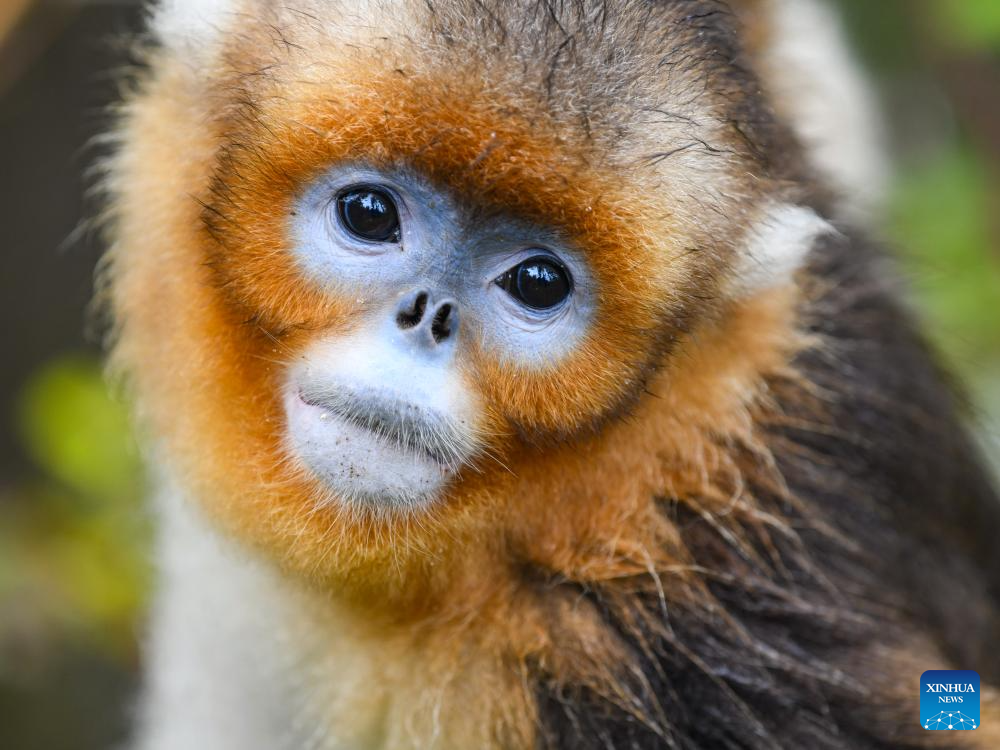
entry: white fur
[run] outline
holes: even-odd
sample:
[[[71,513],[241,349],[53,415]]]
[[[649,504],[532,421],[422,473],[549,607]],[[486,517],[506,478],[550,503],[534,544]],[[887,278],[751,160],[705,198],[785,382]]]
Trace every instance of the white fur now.
[[[750,228],[741,253],[739,265],[734,271],[734,296],[743,296],[787,283],[802,266],[818,238],[836,230],[810,208],[786,203],[778,203],[766,207],[760,216]]]
[[[366,738],[380,735],[384,676],[377,674],[377,662],[363,635],[366,623],[357,623],[326,598],[318,599],[293,580],[225,538],[209,525],[191,500],[167,481],[157,498],[159,529],[158,554],[159,579],[148,647],[145,691],[134,750],[377,750]]]
[[[890,172],[877,104],[866,80],[851,55],[839,17],[824,0],[769,0],[774,43],[764,50],[763,73],[767,86],[774,94],[781,114],[789,119],[794,129],[805,145],[815,167],[830,180],[841,196],[839,207],[842,218],[867,221],[877,216],[883,203]]]
[[[242,0],[162,0],[154,8],[150,26],[157,39],[166,46],[180,51],[201,52],[207,47],[214,47],[228,26],[235,19],[234,15],[242,6]]]
[[[280,617],[287,604],[276,596],[280,590],[274,573],[235,550],[209,530],[194,508],[175,490],[165,490],[158,498],[158,587],[147,654],[147,684],[143,702],[137,750],[255,750],[291,748],[297,746],[286,733],[293,717],[283,697],[291,692],[287,676],[281,666],[282,653]]]

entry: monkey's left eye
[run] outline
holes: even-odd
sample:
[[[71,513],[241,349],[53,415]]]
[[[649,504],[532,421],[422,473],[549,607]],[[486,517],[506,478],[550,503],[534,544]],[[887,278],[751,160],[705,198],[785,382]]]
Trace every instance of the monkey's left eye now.
[[[386,192],[373,188],[363,187],[348,190],[340,194],[337,198],[338,215],[343,226],[348,232],[365,241],[383,243],[400,241],[400,226],[397,208],[394,201]]]
[[[556,307],[568,297],[572,289],[572,284],[568,271],[554,259],[546,256],[535,256],[520,263],[502,274],[495,283],[516,299],[528,307],[538,310],[544,310]]]

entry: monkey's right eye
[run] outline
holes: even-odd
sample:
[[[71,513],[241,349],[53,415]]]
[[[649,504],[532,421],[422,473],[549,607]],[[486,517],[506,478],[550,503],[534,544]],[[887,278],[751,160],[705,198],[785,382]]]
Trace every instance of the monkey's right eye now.
[[[572,284],[568,271],[560,263],[546,256],[534,256],[503,273],[494,282],[509,294],[527,307],[537,310],[548,310],[558,306],[570,295]]]
[[[385,192],[376,188],[362,187],[343,191],[337,198],[337,209],[341,224],[350,233],[363,241],[385,243],[400,241],[400,226],[397,208],[392,198]]]

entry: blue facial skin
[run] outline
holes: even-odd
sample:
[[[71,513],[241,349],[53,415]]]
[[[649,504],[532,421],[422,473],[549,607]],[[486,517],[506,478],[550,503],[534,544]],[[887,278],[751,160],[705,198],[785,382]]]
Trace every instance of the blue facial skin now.
[[[356,166],[336,166],[312,183],[298,198],[292,220],[293,253],[304,276],[336,296],[357,299],[360,320],[355,322],[378,336],[379,318],[390,315],[404,296],[423,289],[437,299],[453,298],[462,325],[457,338],[476,337],[485,350],[514,365],[535,370],[553,366],[580,344],[593,317],[596,295],[593,279],[581,253],[550,229],[534,227],[510,217],[476,218],[453,197],[439,191],[415,174],[402,170],[387,172]],[[370,187],[387,193],[395,203],[400,223],[400,242],[369,242],[352,235],[342,223],[337,208],[337,197],[353,187]],[[571,278],[571,292],[563,302],[548,309],[532,309],[495,283],[506,271],[535,256],[547,257],[563,267]]]

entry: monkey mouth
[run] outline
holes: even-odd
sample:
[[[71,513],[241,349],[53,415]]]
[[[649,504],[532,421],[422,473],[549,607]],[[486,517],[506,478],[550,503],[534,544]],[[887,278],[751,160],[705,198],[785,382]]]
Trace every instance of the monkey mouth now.
[[[444,470],[453,471],[466,461],[470,451],[469,439],[444,416],[387,393],[360,393],[309,386],[299,389],[298,397],[306,405],[321,411],[320,420],[338,419],[371,435],[377,442],[437,464]]]
[[[475,454],[480,443],[467,406],[453,401],[449,394],[428,390],[415,378],[395,378],[407,388],[405,392],[373,382],[353,371],[345,379],[335,373],[299,372],[284,391],[286,449],[295,463],[320,482],[316,499],[319,504],[338,503],[360,510],[417,512],[435,501]]]

